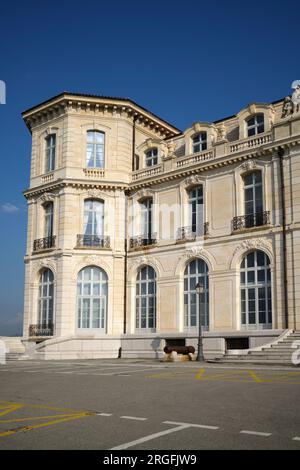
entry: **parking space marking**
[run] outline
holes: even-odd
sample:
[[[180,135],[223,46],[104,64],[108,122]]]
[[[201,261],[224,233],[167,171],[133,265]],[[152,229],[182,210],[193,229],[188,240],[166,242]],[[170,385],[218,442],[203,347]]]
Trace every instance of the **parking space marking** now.
[[[128,416],[124,415],[126,416],[120,416],[121,419],[126,419],[130,420],[143,421],[147,420],[149,418],[140,417]]]
[[[259,436],[264,437],[268,437],[272,435],[272,433],[261,432],[245,430],[243,430],[239,432],[241,433],[239,434],[245,434]]]
[[[292,439],[295,441],[300,441],[300,437],[297,437],[297,436]]]
[[[34,429],[44,428],[56,424],[95,415],[95,413],[93,412],[74,410],[43,405],[34,405],[23,403],[16,403],[5,401],[0,401],[0,409],[5,410],[0,413],[1,418],[6,415],[14,412],[20,409],[39,409],[57,411],[62,413],[57,414],[37,416],[28,416],[20,418],[14,417],[7,419],[0,419],[0,424],[18,423],[26,421],[47,420],[46,422],[42,423],[29,425],[6,430],[0,432],[0,437],[7,437],[20,432],[30,431]]]
[[[97,416],[109,417],[114,415],[111,413],[97,413]]]
[[[178,425],[184,425],[190,427],[194,427],[206,429],[213,430],[217,430],[220,428],[216,426],[205,425],[190,423],[180,422],[168,421],[164,421],[163,424]]]
[[[136,440],[122,444],[111,449],[109,450],[123,450],[154,439],[176,432],[181,431],[188,428],[190,426],[186,425],[182,425],[177,427],[166,430],[152,434],[148,435]]]

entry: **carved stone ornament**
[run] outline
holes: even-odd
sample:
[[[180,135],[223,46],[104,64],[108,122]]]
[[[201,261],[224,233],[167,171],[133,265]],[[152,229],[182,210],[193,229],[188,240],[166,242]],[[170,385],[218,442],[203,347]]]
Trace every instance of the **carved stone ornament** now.
[[[148,258],[144,256],[139,256],[141,257],[136,258],[133,263],[133,267],[137,267],[143,265],[145,265],[149,263],[149,259]]]
[[[89,255],[91,256],[88,256],[84,258],[84,262],[88,265],[98,264],[97,263],[99,262],[100,258],[100,256],[93,255]]]
[[[257,168],[257,162],[254,160],[249,160],[247,161],[241,165],[242,169],[245,171],[249,171],[253,170]]]
[[[195,246],[194,247],[188,248],[185,253],[185,257],[187,258],[201,256],[202,253],[203,255],[203,247]]]
[[[272,252],[272,247],[271,243],[264,239],[260,238],[258,239],[251,239],[243,241],[239,246],[235,249],[234,254],[235,255],[240,252],[244,252],[248,250],[257,249],[265,249],[269,251],[270,252]]]
[[[226,128],[223,122],[222,124],[217,130],[217,142],[226,140]]]
[[[51,202],[54,201],[54,200],[56,196],[54,194],[50,193],[46,193],[44,194],[40,197],[40,201],[43,203],[47,202]]]
[[[193,175],[193,176],[187,178],[184,182],[185,186],[187,187],[203,183],[203,181],[201,177],[197,175]]]
[[[288,95],[284,100],[282,109],[282,113],[281,117],[284,118],[288,117],[294,114],[294,113],[298,113],[300,109],[300,80],[296,80],[292,83],[292,87],[293,91],[292,95]]]

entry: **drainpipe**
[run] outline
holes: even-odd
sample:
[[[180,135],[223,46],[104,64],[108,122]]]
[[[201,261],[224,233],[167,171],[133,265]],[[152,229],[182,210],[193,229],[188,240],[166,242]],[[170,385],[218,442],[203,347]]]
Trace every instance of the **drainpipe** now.
[[[280,189],[281,199],[282,221],[282,231],[283,265],[283,282],[284,304],[284,309],[285,327],[287,330],[289,326],[288,315],[288,291],[287,268],[287,254],[286,231],[286,212],[285,195],[284,172],[283,163],[283,159],[285,152],[283,147],[279,147],[278,152],[279,161],[280,177]]]
[[[132,135],[132,170],[133,172],[136,168],[135,167],[135,141],[136,127],[136,123],[138,116],[137,114],[133,116],[133,120]]]
[[[124,303],[123,324],[123,333],[126,334],[126,328],[127,314],[126,316],[127,310],[127,258],[128,254],[127,243],[127,227],[128,223],[127,219],[128,215],[128,193],[126,190],[124,194],[125,200],[125,205],[124,214],[125,222],[124,233],[125,231],[124,240]]]

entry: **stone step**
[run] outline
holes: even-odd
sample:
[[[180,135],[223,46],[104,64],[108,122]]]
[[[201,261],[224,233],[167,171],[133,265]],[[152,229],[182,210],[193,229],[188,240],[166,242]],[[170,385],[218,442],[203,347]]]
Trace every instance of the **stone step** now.
[[[230,360],[224,360],[224,358],[223,358],[219,360],[209,360],[206,362],[213,363],[225,364],[250,365],[268,365],[287,366],[291,367],[300,368],[300,365],[295,365],[288,361],[277,360],[271,359],[273,360],[261,359],[254,359],[250,360],[250,359],[245,360],[233,359],[227,358]]]

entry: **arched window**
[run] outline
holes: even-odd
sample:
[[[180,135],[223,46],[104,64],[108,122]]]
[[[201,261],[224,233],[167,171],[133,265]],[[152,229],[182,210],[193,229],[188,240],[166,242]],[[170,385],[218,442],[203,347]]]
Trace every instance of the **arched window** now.
[[[94,266],[90,266],[81,270],[78,275],[77,288],[77,327],[80,329],[97,329],[106,332],[107,300],[108,280],[106,272],[100,268]]]
[[[45,168],[45,172],[53,171],[55,168],[56,145],[56,134],[51,134],[46,137],[45,142],[46,140],[46,155]]]
[[[86,164],[87,168],[104,168],[104,157],[105,137],[105,133],[98,131],[87,131],[87,143]]]
[[[207,133],[205,132],[202,132],[198,133],[192,137],[192,147],[193,153],[197,153],[203,151],[207,149]]]
[[[203,233],[204,222],[203,199],[203,189],[202,185],[191,188],[188,192],[189,214],[189,225],[193,234],[199,235]]]
[[[195,259],[188,264],[185,270],[184,277],[184,322],[185,328],[196,327],[198,326],[199,314],[199,309],[200,311],[202,329],[209,330],[209,284],[208,265],[201,259]],[[195,289],[198,282],[202,283],[204,290],[202,294],[198,295]]]
[[[270,261],[268,256],[264,252],[257,250],[247,254],[242,261],[240,274],[241,294],[241,323],[243,328],[254,329],[272,328],[272,310],[271,287],[271,276]]]
[[[136,329],[148,329],[155,330],[156,326],[156,274],[154,270],[151,266],[146,266],[141,268],[137,276],[136,285]]]
[[[48,202],[48,203],[44,205],[44,237],[50,239],[53,235],[53,202]]]
[[[88,199],[84,201],[84,236],[94,236],[103,237],[104,227],[104,202],[92,199]]]
[[[245,227],[250,227],[259,226],[264,224],[263,209],[263,196],[262,175],[261,171],[254,171],[244,176],[244,190],[245,212]]]
[[[153,148],[145,152],[146,159],[145,157],[146,166],[148,167],[156,165],[158,162],[158,150],[157,148]]]
[[[247,119],[247,131],[248,137],[250,137],[264,132],[265,131],[264,118],[264,114],[257,114]]]
[[[42,328],[48,328],[51,330],[53,329],[54,295],[54,277],[52,271],[49,269],[44,269],[40,275],[39,285],[38,306],[38,321]]]

